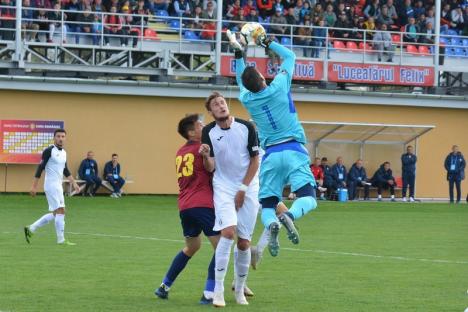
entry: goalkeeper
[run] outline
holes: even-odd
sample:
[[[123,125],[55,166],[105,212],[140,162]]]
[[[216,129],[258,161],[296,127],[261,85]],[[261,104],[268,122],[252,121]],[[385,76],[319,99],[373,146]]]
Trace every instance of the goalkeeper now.
[[[243,47],[236,39],[235,35],[228,31],[227,35],[235,52],[236,62],[236,77],[240,90],[239,99],[251,116],[257,127],[261,146],[265,151],[260,170],[260,186],[259,197],[262,208],[261,218],[265,227],[270,233],[268,248],[272,256],[277,256],[279,251],[278,235],[281,223],[287,231],[289,239],[295,244],[299,244],[299,235],[293,221],[297,220],[318,206],[315,197],[315,181],[309,167],[310,158],[305,145],[307,141],[304,130],[299,121],[291,95],[290,90],[295,64],[295,54],[290,50],[268,38],[262,26],[257,23],[249,23],[242,28],[241,33],[247,44],[251,41],[262,47],[270,49],[281,57],[282,61],[279,71],[271,83],[267,85],[264,76],[254,67],[245,65]],[[296,194],[296,199],[289,210],[276,217],[275,208],[281,200],[284,187],[289,181],[291,185],[291,191]]]

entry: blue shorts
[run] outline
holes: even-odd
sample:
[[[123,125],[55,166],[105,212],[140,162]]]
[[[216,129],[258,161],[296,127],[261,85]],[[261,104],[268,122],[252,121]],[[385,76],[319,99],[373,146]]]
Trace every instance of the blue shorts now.
[[[291,141],[276,145],[267,148],[261,164],[260,173],[260,184],[259,199],[271,197],[277,197],[281,202],[284,186],[290,183],[292,192],[296,191],[300,188],[309,183],[314,187],[316,183],[309,166],[310,160],[308,152],[304,145],[295,141]]]
[[[219,235],[220,231],[214,231],[213,228],[215,224],[215,213],[213,208],[190,208],[180,212],[181,225],[182,225],[184,237],[198,237],[202,231],[207,236],[214,236]]]

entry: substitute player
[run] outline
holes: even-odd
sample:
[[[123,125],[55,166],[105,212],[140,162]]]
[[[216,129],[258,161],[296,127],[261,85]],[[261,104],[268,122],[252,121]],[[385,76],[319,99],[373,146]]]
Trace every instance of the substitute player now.
[[[309,168],[310,160],[308,152],[304,146],[307,142],[304,130],[299,121],[291,95],[290,90],[295,64],[295,54],[290,50],[277,43],[271,41],[266,35],[261,25],[252,23],[244,26],[240,33],[251,38],[259,45],[269,49],[281,57],[282,61],[279,72],[268,87],[264,77],[255,67],[245,65],[242,48],[231,33],[228,33],[231,44],[235,49],[236,65],[236,79],[240,89],[239,99],[251,116],[257,126],[261,146],[265,151],[260,172],[260,189],[259,196],[262,207],[262,221],[264,225],[270,232],[269,249],[272,256],[277,256],[279,249],[278,237],[280,221],[287,230],[289,239],[295,244],[299,244],[299,236],[293,222],[317,207],[315,196],[315,181]],[[291,191],[296,194],[296,199],[289,210],[277,217],[274,210],[281,199],[284,186],[289,181],[291,185]]]
[[[38,183],[42,173],[45,169],[44,191],[49,205],[49,213],[43,216],[31,225],[24,228],[25,239],[29,244],[34,232],[39,228],[54,220],[57,238],[57,243],[61,245],[77,245],[66,240],[64,236],[65,220],[65,207],[62,183],[62,177],[65,176],[73,186],[76,193],[81,190],[70,173],[66,163],[67,156],[66,152],[63,148],[66,138],[66,131],[63,129],[58,129],[54,131],[54,144],[45,149],[42,154],[42,159],[37,169],[30,193],[33,197],[37,194]]]
[[[176,152],[176,171],[179,187],[178,205],[180,213],[181,223],[185,240],[185,246],[176,256],[173,260],[170,267],[163,280],[161,286],[154,292],[158,297],[164,299],[168,299],[169,290],[179,274],[180,274],[188,262],[201,247],[201,239],[200,235],[202,231],[215,249],[219,239],[219,231],[213,230],[215,221],[212,184],[211,181],[211,173],[205,170],[203,162],[203,158],[199,153],[201,136],[203,127],[203,123],[199,120],[199,116],[195,114],[186,117],[180,120],[178,127],[178,133],[188,141]],[[212,303],[215,280],[215,261],[213,256],[208,268],[208,276],[206,281],[204,293],[200,301],[201,304],[208,304]]]
[[[215,288],[213,301],[213,305],[219,307],[225,307],[224,292],[224,281],[229,262],[232,244],[237,233],[237,258],[235,262],[236,273],[235,286],[235,297],[238,304],[244,305],[248,304],[244,294],[244,288],[247,277],[251,259],[250,246],[259,207],[258,200],[258,191],[259,187],[258,176],[259,161],[258,157],[259,151],[257,135],[254,127],[250,122],[230,116],[229,108],[222,94],[215,92],[206,99],[205,107],[215,120],[203,129],[202,144],[200,151],[204,158],[205,169],[214,173],[213,183],[216,220],[214,230],[221,230],[221,237],[216,250]]]

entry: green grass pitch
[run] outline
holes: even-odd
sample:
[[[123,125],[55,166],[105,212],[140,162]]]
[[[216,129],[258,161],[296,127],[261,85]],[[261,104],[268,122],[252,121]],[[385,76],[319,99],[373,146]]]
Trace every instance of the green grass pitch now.
[[[280,254],[276,259],[266,254],[258,270],[250,272],[248,283],[255,293],[248,307],[237,306],[230,291],[226,292],[227,310],[273,311],[464,311],[468,306],[468,206],[443,204],[364,203],[358,202],[347,203],[319,202],[319,208],[298,222],[302,242],[297,246],[291,245],[282,232]],[[67,198],[66,230],[68,238],[78,246],[56,246],[53,223],[40,229],[33,238],[31,245],[26,244],[22,231],[23,226],[31,223],[47,211],[45,197],[30,198],[25,195],[0,195],[0,311],[202,311],[214,308],[197,305],[204,285],[207,266],[213,251],[206,242],[173,286],[168,301],[159,300],[153,294],[165,273],[172,258],[183,246],[175,196],[128,196],[119,200],[104,197],[92,198]],[[254,238],[256,242],[262,229],[259,221]],[[229,285],[232,278],[232,259],[228,275]]]

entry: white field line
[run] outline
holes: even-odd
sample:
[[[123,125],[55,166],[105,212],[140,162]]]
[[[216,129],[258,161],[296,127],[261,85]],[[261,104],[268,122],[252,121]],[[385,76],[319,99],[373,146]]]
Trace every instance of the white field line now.
[[[363,257],[381,259],[386,259],[402,261],[412,261],[432,263],[447,264],[468,264],[468,261],[436,259],[414,258],[399,256],[392,256],[378,255],[359,253],[353,252],[331,251],[316,249],[283,248],[280,249],[289,251],[298,252],[309,252],[323,254],[330,254],[346,256]],[[99,237],[116,238],[123,239],[144,240],[159,241],[179,243],[184,243],[184,240],[170,239],[151,237],[136,236],[124,235],[120,235],[97,233],[68,232],[67,232],[67,234]],[[13,232],[3,232],[3,234],[20,234]],[[208,242],[203,242],[206,244],[211,244]]]

